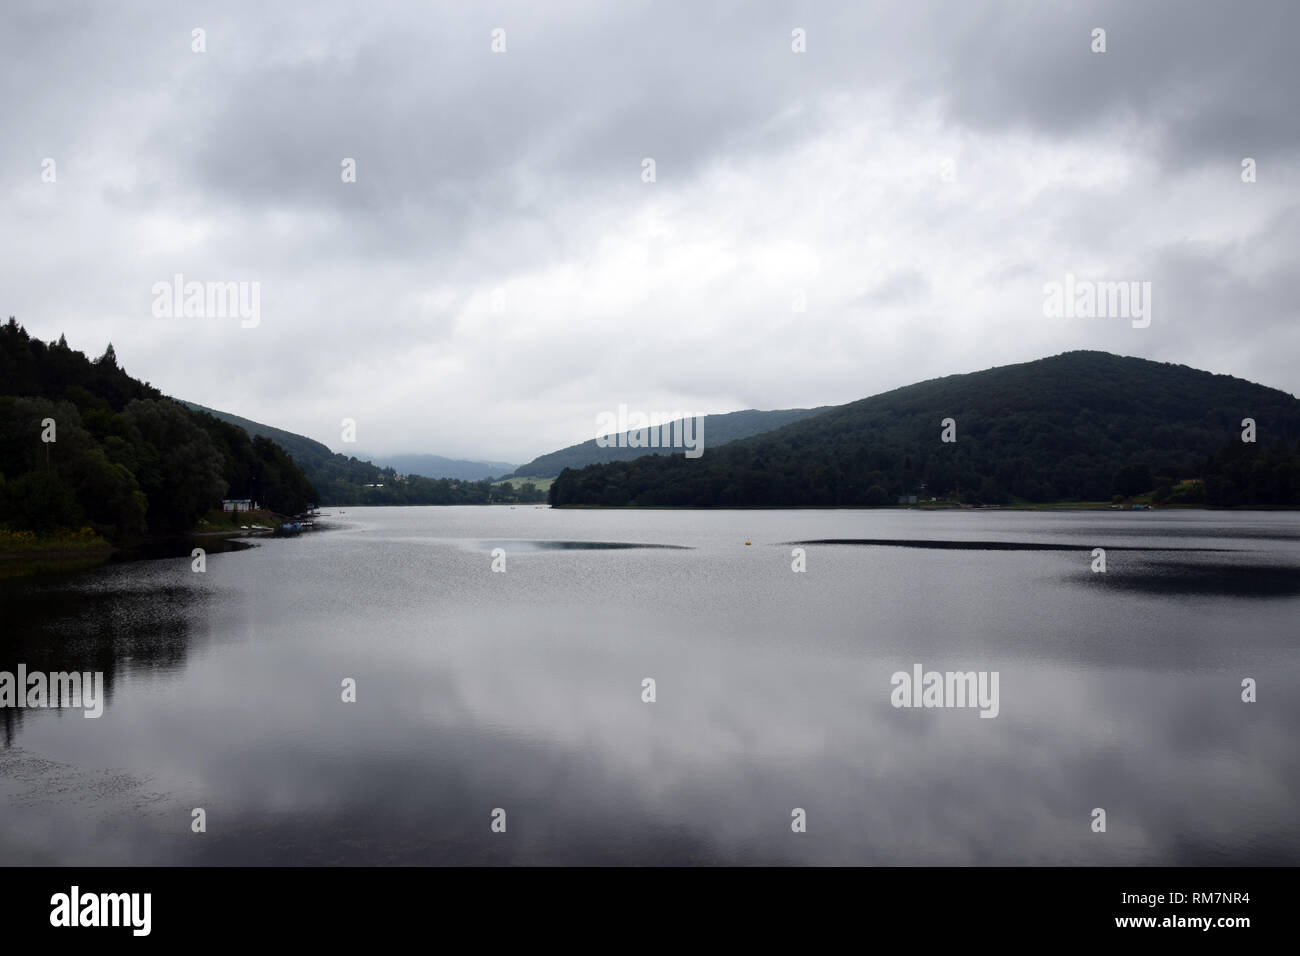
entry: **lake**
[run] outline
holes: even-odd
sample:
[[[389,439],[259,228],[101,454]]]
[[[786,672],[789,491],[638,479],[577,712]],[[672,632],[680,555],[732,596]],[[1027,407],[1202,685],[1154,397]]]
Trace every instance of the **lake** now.
[[[0,670],[103,671],[107,699],[97,720],[74,709],[0,709],[0,862],[7,864],[1300,864],[1300,514],[1251,512],[776,511],[562,510],[522,507],[345,508],[321,531],[207,556],[205,573],[193,572],[188,544],[170,558],[112,564],[75,575],[1,581]],[[971,706],[896,706],[896,673],[997,673],[997,714]],[[1243,702],[1244,679],[1255,680],[1257,701]],[[193,833],[194,809],[202,807],[207,832]],[[1105,548],[1106,571],[1093,571],[1096,547]]]

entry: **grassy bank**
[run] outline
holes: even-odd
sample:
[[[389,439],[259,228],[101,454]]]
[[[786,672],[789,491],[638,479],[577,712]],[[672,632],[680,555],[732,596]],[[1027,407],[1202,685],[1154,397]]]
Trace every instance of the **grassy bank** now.
[[[514,488],[521,489],[525,483],[532,483],[539,492],[547,493],[555,480],[555,477],[525,477],[521,478],[502,479],[493,483],[494,487],[499,487],[508,482],[512,484]]]
[[[65,529],[53,532],[41,533],[0,528],[0,579],[5,579],[52,571],[72,571],[88,569],[107,560],[112,550],[111,544],[88,527],[77,529]]]
[[[110,543],[87,526],[76,530],[64,529],[55,532],[43,533],[28,531],[16,531],[0,527],[0,556],[15,556],[44,553],[85,553],[111,550]]]
[[[498,480],[492,483],[493,503],[502,504],[506,503],[530,505],[547,503],[547,494],[555,478],[515,478]],[[531,491],[525,489],[524,485],[533,485]]]

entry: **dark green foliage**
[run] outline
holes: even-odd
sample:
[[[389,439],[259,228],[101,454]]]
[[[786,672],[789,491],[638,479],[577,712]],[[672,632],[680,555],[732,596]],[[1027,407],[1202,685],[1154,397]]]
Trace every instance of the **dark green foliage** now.
[[[42,475],[36,472],[29,472],[0,486],[0,508],[12,518],[13,529],[46,533],[62,529],[83,526],[85,517],[68,482],[59,475]]]
[[[47,531],[88,525],[111,541],[122,541],[143,535],[188,531],[207,510],[220,507],[222,497],[256,497],[273,510],[293,514],[316,500],[315,491],[295,463],[273,442],[252,442],[240,428],[191,411],[122,371],[111,345],[97,361],[69,349],[63,339],[50,347],[31,337],[12,319],[0,329],[0,468],[0,522],[16,530]],[[55,421],[55,442],[42,442],[43,420]]]
[[[1175,365],[1094,352],[1073,352],[1033,362],[927,381],[832,409],[780,429],[715,449],[705,436],[705,454],[692,461],[681,455],[648,457],[564,471],[551,487],[552,505],[629,503],[644,506],[857,506],[879,503],[881,488],[891,503],[898,495],[951,496],[973,503],[1068,500],[1109,500],[1122,482],[1123,496],[1154,491],[1154,475],[1166,476],[1171,497],[1175,481],[1203,477],[1208,504],[1300,505],[1295,444],[1300,435],[1300,402],[1288,394],[1241,380]],[[1243,417],[1254,417],[1270,450],[1239,441]],[[956,442],[940,442],[942,419],[956,419]],[[1188,485],[1179,494],[1190,503],[1196,494]]]
[[[1116,474],[1113,485],[1113,492],[1118,495],[1126,497],[1139,495],[1153,488],[1153,480],[1149,466],[1144,463],[1135,463],[1122,466]]]
[[[15,530],[50,531],[87,525],[106,537],[115,538],[141,533],[145,526],[146,501],[129,469],[113,459],[91,431],[85,428],[75,405],[70,402],[53,402],[44,398],[20,398],[0,396],[0,519]],[[47,419],[55,422],[54,442],[40,441]]]
[[[1225,507],[1248,505],[1294,506],[1300,503],[1300,447],[1288,448],[1285,440],[1275,441],[1266,448],[1258,444],[1229,440],[1220,447],[1207,463],[1203,492],[1205,501],[1210,505]]]
[[[303,511],[308,505],[316,503],[317,494],[303,472],[295,463],[290,455],[269,439],[259,436],[252,441],[254,460],[261,463],[260,474],[251,475],[248,496],[260,501],[264,506],[278,513],[293,514]]]
[[[525,481],[517,488],[513,482],[507,481],[492,488],[492,501],[497,502],[524,503],[538,503],[547,501],[547,494],[539,490],[533,482]]]
[[[192,527],[199,517],[220,503],[226,487],[222,474],[223,461],[212,441],[184,407],[170,399],[132,401],[123,414],[137,449],[135,476],[148,501],[148,523],[151,530],[165,532],[182,532]]]
[[[226,489],[224,497],[253,500],[275,512],[289,515],[296,514],[319,502],[317,490],[291,456],[275,442],[262,436],[252,437],[243,429],[186,403],[182,403],[217,448],[223,461],[222,475]]]
[[[892,503],[892,500],[884,487],[878,484],[874,484],[865,491],[863,504],[870,506],[881,506]]]

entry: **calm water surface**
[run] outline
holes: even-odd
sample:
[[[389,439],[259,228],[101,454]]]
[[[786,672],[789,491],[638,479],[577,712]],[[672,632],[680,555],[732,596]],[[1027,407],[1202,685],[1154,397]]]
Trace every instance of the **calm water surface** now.
[[[1300,514],[1207,512],[563,511],[524,507],[344,509],[327,531],[208,557],[206,574],[192,573],[188,551],[61,578],[0,582],[0,669],[103,670],[110,696],[99,720],[75,711],[0,709],[0,864],[650,863],[983,864],[1300,864]],[[982,720],[973,709],[894,709],[890,675],[919,663],[927,670],[999,671],[1000,715]],[[1107,573],[1091,573],[1093,547],[1107,548]],[[1244,677],[1258,680],[1258,703],[1240,701]],[[190,832],[192,808],[206,809],[207,833]],[[794,807],[807,810],[807,833],[790,832]],[[1107,833],[1090,831],[1094,807],[1106,808]],[[806,549],[807,573],[791,572],[793,547]],[[506,810],[507,833],[490,831],[493,809]],[[357,702],[341,701],[343,678],[356,680]],[[492,573],[492,549],[505,549],[506,573]],[[642,703],[642,679],[656,680],[656,702]]]

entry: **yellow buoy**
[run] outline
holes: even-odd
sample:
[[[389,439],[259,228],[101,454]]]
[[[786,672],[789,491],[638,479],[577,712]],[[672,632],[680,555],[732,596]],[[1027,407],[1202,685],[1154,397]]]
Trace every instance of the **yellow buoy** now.
[[[746,546],[750,546],[751,544],[751,543],[748,539],[745,543]]]

